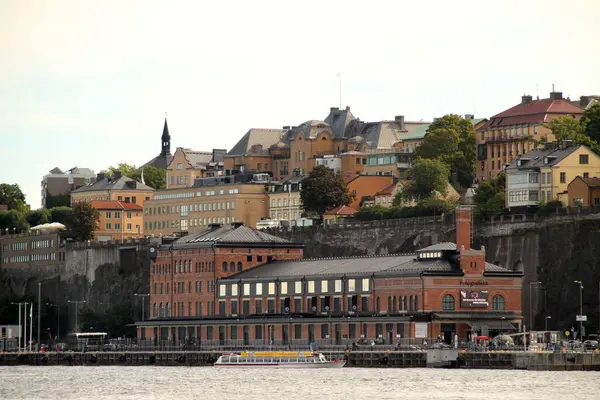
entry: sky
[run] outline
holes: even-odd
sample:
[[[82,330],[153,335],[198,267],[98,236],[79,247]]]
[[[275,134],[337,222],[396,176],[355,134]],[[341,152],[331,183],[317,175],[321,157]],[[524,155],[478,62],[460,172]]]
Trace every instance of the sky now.
[[[354,115],[365,121],[376,121],[404,114],[406,120],[427,120],[450,113],[489,117],[517,104],[524,93],[546,98],[553,87],[575,100],[581,95],[600,94],[598,39],[600,35],[600,2],[593,0],[506,0],[502,2],[462,1],[310,1],[176,1],[0,0],[0,183],[18,183],[32,208],[40,207],[40,183],[51,168],[87,167],[97,172],[121,161],[141,165],[159,154],[165,111],[168,115],[172,152],[178,147],[209,151],[214,148],[230,148],[251,128],[279,128],[326,117],[330,107],[340,107],[340,71],[342,107],[350,106]]]

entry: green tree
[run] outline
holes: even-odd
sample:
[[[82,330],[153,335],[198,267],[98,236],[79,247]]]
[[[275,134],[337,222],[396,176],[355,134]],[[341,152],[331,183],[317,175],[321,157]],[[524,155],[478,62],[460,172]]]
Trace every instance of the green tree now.
[[[70,207],[71,203],[71,197],[69,193],[64,194],[52,195],[46,193],[45,207],[48,209],[58,207]]]
[[[505,194],[504,194],[506,178],[506,174],[503,172],[493,178],[484,182],[479,185],[473,198],[477,215],[483,218],[487,218],[491,216],[501,214],[505,208]]]
[[[2,183],[0,186],[0,204],[7,205],[9,209],[14,209],[25,203],[25,196],[21,190],[18,184],[10,184]]]
[[[447,189],[449,174],[449,169],[441,160],[435,159],[417,159],[410,170],[411,179],[405,187],[401,196],[405,199],[410,199],[418,201],[429,199],[435,196],[436,192],[442,195],[447,194]]]
[[[596,152],[600,150],[598,143],[591,138],[586,132],[586,126],[575,118],[568,116],[555,118],[544,126],[551,130],[556,139],[556,143],[559,145],[566,140],[571,140],[575,144],[584,145]]]
[[[12,209],[5,211],[0,211],[0,228],[4,233],[8,229],[8,233],[21,233],[25,232],[30,228],[29,224],[26,219],[27,213],[21,210]]]
[[[66,226],[70,226],[73,222],[73,211],[71,207],[56,207],[49,210],[51,217],[51,222],[61,223]]]
[[[315,212],[321,214],[331,208],[343,205],[347,205],[352,201],[353,197],[348,193],[346,185],[341,175],[337,173],[325,166],[316,166],[302,183],[302,187],[300,195],[303,206],[306,211]]]
[[[448,114],[438,119],[429,126],[428,133],[422,143],[415,151],[415,158],[432,158],[441,160],[448,168],[451,173],[455,175],[459,185],[466,188],[470,187],[475,177],[476,145],[475,134],[472,122],[458,115],[452,114]]]
[[[585,129],[586,134],[594,141],[597,143],[600,143],[600,103],[597,103],[584,111],[583,116],[581,122]]]
[[[73,217],[72,222],[68,229],[73,240],[80,242],[90,240],[93,236],[94,231],[98,230],[98,224],[100,216],[99,212],[88,203],[89,202],[77,202],[73,207]]]
[[[120,171],[121,174],[136,180],[135,175],[139,175],[137,172],[138,168],[133,164],[129,164],[124,162],[120,162],[115,166],[111,166],[107,168],[106,175],[109,176],[114,176],[115,171]]]
[[[51,222],[51,214],[50,210],[46,209],[39,209],[31,211],[27,214],[26,219],[30,226],[34,226]]]
[[[166,170],[150,166],[141,167],[139,168],[132,164],[122,162],[115,166],[110,166],[106,172],[108,176],[114,176],[114,171],[120,171],[121,174],[140,182],[142,177],[142,167],[143,169],[143,176],[145,184],[155,189],[162,189],[166,188]]]

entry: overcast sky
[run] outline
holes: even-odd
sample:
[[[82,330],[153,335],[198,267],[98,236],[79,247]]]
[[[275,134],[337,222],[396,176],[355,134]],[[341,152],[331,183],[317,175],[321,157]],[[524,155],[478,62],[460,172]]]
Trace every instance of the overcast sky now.
[[[554,82],[557,89],[574,98],[588,94],[600,94],[599,54],[600,2],[593,0],[527,0],[495,2],[473,1],[256,1],[48,1],[0,0],[0,182],[19,183],[33,209],[40,206],[40,183],[43,175],[56,166],[64,170],[77,166],[99,170],[122,161],[141,165],[159,153],[164,115],[167,111],[173,152],[177,146],[203,150],[232,147],[249,128],[279,128],[312,119],[325,119],[331,106],[339,106],[338,72],[342,72],[342,107],[351,106],[354,115],[368,122],[404,115],[407,120],[428,120],[447,113],[475,113],[477,117],[489,117],[517,103],[523,93],[547,97]]]

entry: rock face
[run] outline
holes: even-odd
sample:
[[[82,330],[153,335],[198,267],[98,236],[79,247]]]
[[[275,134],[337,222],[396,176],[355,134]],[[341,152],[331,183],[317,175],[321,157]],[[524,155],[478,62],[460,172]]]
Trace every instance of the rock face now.
[[[535,316],[534,329],[543,330],[548,315],[548,329],[566,329],[576,326],[575,315],[579,313],[579,286],[572,281],[580,279],[583,283],[583,313],[588,316],[587,333],[596,333],[599,310],[598,299],[600,276],[600,214],[555,216],[544,219],[516,216],[473,225],[473,244],[475,248],[485,245],[487,261],[512,269],[524,271],[523,302],[526,325],[530,325],[530,308]],[[56,304],[66,304],[67,300],[87,300],[86,306],[99,313],[114,305],[126,305],[136,310],[136,316],[141,315],[141,307],[133,293],[149,293],[149,277],[148,240],[128,243],[86,247],[78,244],[68,248],[65,265],[54,269],[28,269],[0,271],[0,294],[28,295],[37,297],[37,283],[42,281],[42,297]],[[418,249],[438,242],[455,240],[454,215],[439,217],[381,221],[335,226],[308,227],[289,230],[269,230],[272,234],[305,244],[305,257],[313,258],[414,252]],[[74,326],[74,309],[68,312],[70,327]],[[147,316],[150,307],[147,302],[145,309]],[[539,281],[544,285],[529,285]]]

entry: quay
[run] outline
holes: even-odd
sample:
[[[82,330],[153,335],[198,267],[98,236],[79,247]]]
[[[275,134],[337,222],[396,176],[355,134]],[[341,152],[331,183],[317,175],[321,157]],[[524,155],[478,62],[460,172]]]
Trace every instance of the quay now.
[[[557,352],[461,352],[454,350],[425,350],[423,351],[329,351],[321,352],[329,359],[343,359],[347,361],[346,367],[377,368],[452,368],[475,369],[512,369],[546,371],[600,371],[600,354],[591,352],[583,353],[571,352],[567,353]],[[223,354],[230,351],[188,351],[138,352],[71,352],[57,353],[53,352],[39,353],[0,353],[0,366],[30,365],[35,366],[194,366],[210,366]]]

